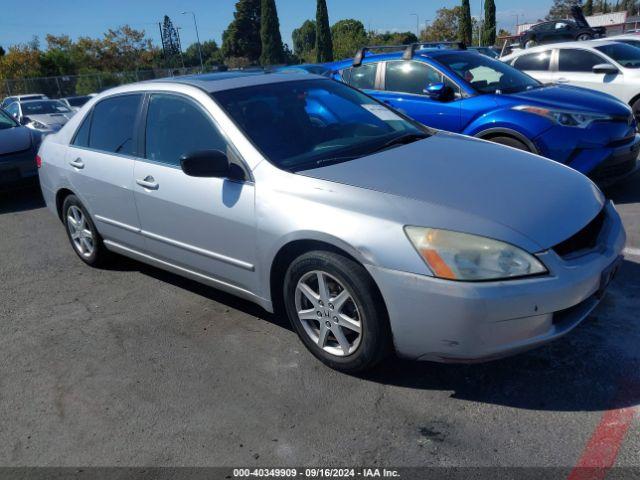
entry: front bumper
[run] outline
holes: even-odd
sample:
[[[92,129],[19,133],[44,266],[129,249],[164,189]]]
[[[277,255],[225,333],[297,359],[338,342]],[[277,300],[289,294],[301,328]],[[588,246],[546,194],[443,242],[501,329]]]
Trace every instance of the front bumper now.
[[[35,158],[35,154],[31,148],[24,151],[0,156],[0,187],[5,188],[28,183],[35,180],[38,174]]]
[[[480,283],[454,282],[370,266],[369,270],[380,288],[388,310],[395,348],[399,355],[412,359],[465,363],[490,360],[514,354],[549,342],[569,332],[585,319],[597,305],[601,297],[604,276],[608,280],[614,273],[626,240],[626,235],[619,216],[611,203],[606,208],[607,216],[598,240],[598,247],[580,256],[567,260],[548,250],[538,255],[550,271],[549,275],[519,280]]]

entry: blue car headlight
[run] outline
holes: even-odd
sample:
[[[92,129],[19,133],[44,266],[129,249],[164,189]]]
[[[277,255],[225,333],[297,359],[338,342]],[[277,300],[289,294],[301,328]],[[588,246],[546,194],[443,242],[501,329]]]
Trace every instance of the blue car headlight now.
[[[605,114],[587,113],[583,112],[552,109],[542,107],[526,105],[521,105],[512,108],[515,110],[529,113],[544,117],[557,124],[568,127],[585,128],[589,127],[594,121],[609,121],[613,118]]]

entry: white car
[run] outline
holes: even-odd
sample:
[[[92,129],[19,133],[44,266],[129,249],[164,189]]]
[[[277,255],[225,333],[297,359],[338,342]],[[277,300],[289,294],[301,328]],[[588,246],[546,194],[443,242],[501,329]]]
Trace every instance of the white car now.
[[[525,72],[543,83],[561,83],[593,89],[612,95],[632,107],[636,118],[640,118],[640,49],[621,42],[605,39],[585,42],[570,42],[540,46],[521,51],[500,59]]]

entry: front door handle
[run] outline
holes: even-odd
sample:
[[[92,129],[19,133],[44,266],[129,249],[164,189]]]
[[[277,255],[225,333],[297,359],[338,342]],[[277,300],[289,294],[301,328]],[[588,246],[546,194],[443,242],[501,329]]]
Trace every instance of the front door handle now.
[[[75,168],[79,169],[83,169],[85,165],[81,158],[76,158],[76,159],[69,162],[69,164]]]
[[[557,81],[559,83],[569,83],[570,81],[569,79],[562,77],[560,78],[558,78]]]
[[[159,187],[159,185],[152,176],[147,176],[143,179],[137,179],[136,182],[138,185],[150,190],[157,190]]]

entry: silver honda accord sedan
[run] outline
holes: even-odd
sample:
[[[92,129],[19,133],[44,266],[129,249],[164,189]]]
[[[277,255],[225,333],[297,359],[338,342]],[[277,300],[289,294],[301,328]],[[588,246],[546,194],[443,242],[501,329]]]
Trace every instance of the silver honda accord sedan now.
[[[39,151],[40,179],[47,205],[64,223],[72,248],[85,263],[97,267],[116,252],[248,299],[271,311],[285,312],[303,343],[315,356],[333,368],[354,373],[371,367],[393,350],[407,358],[445,362],[483,361],[509,355],[549,342],[571,331],[596,307],[620,262],[625,236],[619,215],[594,184],[580,173],[547,159],[477,139],[430,130],[349,86],[315,75],[244,73],[206,75],[134,84],[110,90],[92,99],[57,134],[47,137]]]

